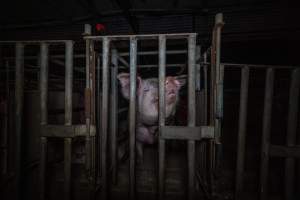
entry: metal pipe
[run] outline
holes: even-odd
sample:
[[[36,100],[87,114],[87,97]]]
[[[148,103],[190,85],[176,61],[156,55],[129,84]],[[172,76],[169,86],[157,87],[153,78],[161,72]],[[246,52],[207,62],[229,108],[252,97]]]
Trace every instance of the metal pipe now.
[[[188,39],[188,126],[193,128],[196,124],[196,113],[195,94],[195,64],[196,58],[195,54],[196,50],[196,35],[191,35]],[[189,140],[188,143],[188,199],[192,200],[193,198],[194,200],[195,192],[195,141]]]
[[[64,200],[68,200],[71,199],[71,156],[72,142],[72,138],[65,138],[64,141]]]
[[[161,135],[161,127],[165,125],[165,75],[166,55],[166,38],[164,35],[160,35],[159,38],[159,90],[159,136]],[[158,199],[162,200],[164,199],[165,181],[165,140],[159,137],[159,171],[158,193],[159,197]]]
[[[20,41],[14,40],[16,41],[10,40],[12,41],[0,41],[0,44],[14,44],[18,43],[27,44],[33,44],[48,43],[60,43],[65,44],[63,43],[67,42],[71,40],[34,40]]]
[[[15,148],[16,158],[16,191],[17,199],[21,199],[22,197],[22,171],[23,160],[22,155],[22,133],[23,125],[22,127],[23,117],[23,110],[24,88],[24,44],[20,43],[16,43],[16,64],[15,85],[15,104],[16,110],[15,117],[16,145],[15,143],[16,150]]]
[[[272,68],[268,68],[266,74],[265,89],[264,106],[263,119],[262,140],[262,144],[261,149],[262,147],[261,156],[261,161],[260,182],[260,199],[263,200],[267,199],[267,184],[268,170],[269,154],[268,150],[269,150],[270,139],[272,108],[273,99],[274,85],[274,71]]]
[[[208,73],[207,66],[203,66],[204,76],[204,125],[208,125],[208,102],[207,104],[208,98],[208,75],[207,77]]]
[[[166,54],[172,55],[177,54],[186,54],[188,53],[187,50],[166,50]],[[141,52],[137,52],[138,57],[139,56],[142,55],[146,56],[144,55],[155,55],[159,54],[159,51],[139,51]],[[121,52],[120,54],[119,52],[119,56],[129,56],[129,53],[125,52]]]
[[[130,190],[129,195],[130,199],[135,199],[136,196],[135,191],[135,160],[135,149],[136,145],[135,141],[136,127],[136,91],[137,87],[136,85],[137,63],[137,38],[135,37],[131,37],[130,40],[130,94],[129,115],[129,135],[130,133],[129,142],[130,148],[129,159],[130,157],[129,164],[129,171],[130,181],[129,179],[130,186]]]
[[[72,102],[73,78],[73,41],[68,41],[67,43],[66,41],[65,54],[65,68],[66,66],[65,73],[65,125],[71,125],[72,123]]]
[[[97,93],[97,122],[96,122],[98,130],[101,130],[101,104],[102,98],[101,93],[100,80],[101,76],[100,67],[101,63],[100,62],[100,56],[98,53],[97,58]],[[101,165],[100,167],[101,161],[101,154],[99,153],[97,159],[98,163],[97,170],[97,176],[100,177],[101,173]],[[101,140],[102,142],[100,135],[98,135],[97,146],[97,152],[102,152],[101,151]]]
[[[244,163],[245,149],[246,127],[247,117],[247,108],[248,96],[249,74],[249,68],[250,67],[246,66],[242,69],[241,74],[241,87],[240,92],[241,90],[240,98],[239,119],[238,137],[237,152],[236,176],[235,195],[235,199],[241,199],[242,192],[243,186]]]
[[[111,91],[110,96],[111,98],[110,103],[111,101],[110,109],[111,107],[110,114],[111,119],[110,122],[110,128],[111,134],[110,132],[111,140],[111,145],[112,171],[112,175],[113,183],[116,183],[117,179],[117,141],[118,121],[118,84],[117,80],[118,70],[118,58],[117,51],[116,49],[112,49],[111,64],[112,62],[111,75]]]
[[[9,71],[9,62],[7,61],[5,62],[6,76],[6,97],[5,114],[4,126],[3,135],[3,148],[4,146],[3,153],[3,159],[2,174],[6,174],[8,171],[8,143],[9,125],[9,105],[10,93],[9,78],[10,80]],[[0,63],[3,64],[3,62]]]
[[[142,34],[138,35],[117,35],[109,36],[110,40],[128,40],[132,38],[142,39],[146,40],[147,39],[156,39],[160,36],[157,34]],[[189,36],[194,34],[195,35],[194,33],[174,33],[172,34],[161,34],[159,35],[164,35],[169,39],[179,39],[188,38]],[[101,40],[108,36],[85,36],[84,39]]]
[[[215,63],[216,67],[216,77],[215,98],[215,149],[215,171],[219,171],[217,168],[219,167],[222,151],[221,136],[221,132],[223,116],[223,80],[224,66],[220,64],[221,56],[221,30],[224,23],[223,20],[223,15],[222,13],[218,13],[215,17],[216,35],[215,51],[216,51],[215,59],[216,59]]]
[[[65,125],[68,126],[72,125],[72,89],[73,83],[72,85],[73,79],[73,43],[72,41],[68,41],[65,45],[65,68],[66,66],[65,73]],[[64,141],[64,174],[65,178],[64,189],[64,196],[66,200],[70,200],[71,190],[71,163],[72,139],[70,138],[65,138]]]
[[[93,52],[93,49],[91,49],[91,45],[92,41],[90,40],[86,40],[86,79],[85,98],[85,121],[87,129],[87,134],[85,138],[85,146],[86,156],[85,165],[85,169],[87,173],[88,179],[90,175],[91,160],[90,162],[90,147],[91,143],[90,136],[91,113],[91,97],[90,78],[91,58],[91,52]]]
[[[47,107],[48,103],[48,65],[49,51],[48,44],[44,43],[41,43],[40,48],[40,92],[41,116],[41,120],[40,124],[43,125],[47,125],[48,121],[48,111]],[[47,138],[42,136],[40,142],[41,142],[40,149],[41,147],[40,162],[41,162],[40,169],[39,177],[40,185],[40,199],[44,199],[45,197],[45,176],[46,172],[47,150]]]
[[[287,125],[287,132],[286,143],[288,147],[290,147],[296,145],[297,136],[298,116],[299,99],[300,85],[300,69],[295,69],[292,71],[291,78],[290,88],[289,101],[289,107]],[[294,183],[296,175],[295,170],[295,159],[293,158],[288,157],[285,161],[285,198],[288,199],[293,199],[295,195],[295,187]]]
[[[101,145],[101,166],[102,174],[101,172],[102,178],[102,195],[103,199],[107,199],[107,164],[106,166],[107,160],[107,142],[108,120],[108,107],[109,85],[109,52],[110,42],[109,38],[105,37],[103,41],[102,48],[103,55],[102,56],[102,105],[101,122],[102,120],[101,127],[101,140],[102,138]]]

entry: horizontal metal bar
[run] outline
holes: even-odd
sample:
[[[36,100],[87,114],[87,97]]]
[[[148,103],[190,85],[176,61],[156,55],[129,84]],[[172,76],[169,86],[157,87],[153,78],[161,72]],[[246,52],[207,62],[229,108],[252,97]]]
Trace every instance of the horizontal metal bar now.
[[[131,38],[144,39],[158,39],[159,35],[164,35],[166,38],[171,39],[183,39],[188,37],[192,35],[197,35],[197,33],[175,33],[173,34],[150,34],[132,35],[121,35],[103,36],[85,36],[84,39],[95,40],[102,40],[106,37],[110,39],[111,40],[126,40]]]
[[[271,145],[270,145],[269,148],[269,155],[272,157],[291,157],[300,158],[300,145],[290,146]]]
[[[0,45],[3,44],[8,44],[12,43],[12,44],[16,43],[29,44],[33,44],[38,43],[36,44],[43,43],[63,43],[73,41],[71,40],[31,40],[33,41],[27,40],[29,41],[0,41]]]
[[[206,138],[214,138],[214,127],[212,126],[202,126],[196,127],[176,126],[162,126],[161,129],[161,133],[160,137],[163,139],[185,140],[200,140]]]
[[[287,68],[285,69],[292,68],[299,68],[300,66],[288,66],[272,65],[264,65],[248,64],[232,63],[220,63],[220,64],[225,66],[223,67],[233,67],[244,68],[242,67],[246,66],[250,68]],[[204,65],[207,64],[209,65],[211,63],[203,63]]]
[[[65,137],[69,137],[86,136],[87,132],[87,129],[85,124],[81,124],[79,125],[73,125],[69,126],[59,125],[41,125],[41,132],[43,137],[60,137],[64,138]],[[96,127],[93,125],[91,125],[90,128],[91,136],[95,136],[96,132]]]
[[[171,50],[167,51],[166,49],[166,54],[171,54],[169,55],[176,54],[185,54],[189,52],[186,50]],[[137,55],[155,55],[159,53],[159,51],[140,51],[142,52],[137,52]],[[120,55],[118,56],[129,56],[129,53],[127,52],[123,52],[118,54]]]

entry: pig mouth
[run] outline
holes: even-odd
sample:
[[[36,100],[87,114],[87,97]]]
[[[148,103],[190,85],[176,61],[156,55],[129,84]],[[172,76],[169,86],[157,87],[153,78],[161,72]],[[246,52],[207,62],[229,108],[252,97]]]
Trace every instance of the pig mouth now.
[[[167,95],[168,97],[172,97],[176,96],[175,92],[171,91],[172,92],[168,92]]]

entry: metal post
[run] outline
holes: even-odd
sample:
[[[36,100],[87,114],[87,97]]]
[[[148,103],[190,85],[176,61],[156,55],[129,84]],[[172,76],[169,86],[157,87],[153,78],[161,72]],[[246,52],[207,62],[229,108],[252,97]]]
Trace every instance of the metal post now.
[[[159,90],[159,130],[160,134],[159,135],[161,134],[161,127],[165,125],[165,75],[166,55],[166,39],[164,35],[160,35],[159,38]],[[164,199],[164,195],[165,173],[165,140],[159,137],[159,174],[158,191],[159,199],[162,200]]]
[[[106,199],[107,195],[107,165],[106,167],[107,159],[107,142],[108,120],[108,111],[109,81],[109,52],[110,40],[106,37],[103,38],[102,55],[102,110],[101,121],[102,119],[101,127],[102,131],[101,132],[101,166],[102,174],[101,172],[102,178],[102,195],[103,199]]]
[[[237,157],[236,174],[235,199],[237,200],[243,198],[241,197],[243,186],[243,179],[244,167],[245,145],[246,130],[247,114],[247,107],[248,95],[249,73],[249,67],[245,65],[242,69],[241,76],[240,102],[239,115],[239,125],[238,132]]]
[[[64,177],[65,181],[64,186],[64,200],[68,200],[71,199],[71,160],[72,138],[65,138],[64,141]]]
[[[260,182],[260,199],[262,200],[266,200],[267,198],[267,184],[268,170],[269,154],[268,149],[269,151],[270,137],[271,123],[273,95],[274,89],[274,71],[272,68],[268,68],[266,74],[265,90],[264,105],[263,121],[262,140],[262,147],[261,145],[262,150],[261,155],[261,161]]]
[[[218,13],[215,17],[216,35],[216,47],[216,57],[215,55],[216,60],[215,65],[216,72],[215,77],[216,75],[215,100],[215,171],[219,171],[217,169],[219,166],[219,164],[221,157],[222,152],[221,137],[222,120],[223,116],[223,76],[224,70],[223,72],[224,66],[220,65],[221,53],[221,30],[224,23],[223,20],[223,15],[222,13]]]
[[[287,125],[287,132],[286,143],[288,147],[290,147],[296,145],[297,136],[298,116],[299,97],[300,83],[300,69],[295,69],[292,71],[290,88],[289,101],[289,107]],[[294,183],[296,175],[295,170],[295,159],[293,158],[288,157],[285,161],[285,199],[293,199],[295,195],[295,187]]]
[[[17,199],[21,199],[22,197],[22,167],[23,163],[22,159],[22,131],[23,125],[22,127],[23,115],[23,110],[24,88],[24,45],[21,43],[17,43],[16,46],[16,64],[15,85],[15,106],[16,108],[15,119],[16,143],[16,150],[15,148],[16,156],[16,189]]]
[[[65,67],[66,65],[65,74],[65,125],[68,126],[72,125],[72,93],[73,71],[73,41],[67,41],[65,45]],[[66,200],[70,200],[71,188],[71,163],[72,139],[70,138],[65,138],[64,141],[64,174],[65,178],[64,189],[64,196]]]
[[[118,59],[117,50],[113,48],[112,52],[111,61],[112,65],[111,72],[111,101],[110,99],[111,104],[110,109],[111,107],[110,116],[111,117],[110,124],[110,128],[111,134],[110,132],[111,140],[111,154],[112,160],[111,158],[112,164],[112,175],[113,183],[116,183],[117,175],[117,140],[118,120],[118,84],[117,80],[118,68]]]
[[[9,62],[7,61],[5,62],[6,74],[6,96],[5,115],[4,125],[3,146],[3,163],[2,174],[6,174],[8,171],[8,143],[9,125],[9,104],[10,92],[10,88],[9,81],[10,83],[9,68]]]
[[[130,137],[129,135],[130,155],[129,153],[130,158],[129,163],[130,187],[130,191],[129,193],[130,199],[135,199],[136,194],[135,193],[135,150],[136,142],[135,144],[136,122],[136,91],[137,87],[136,85],[137,63],[137,40],[135,37],[131,37],[130,40],[130,94],[129,115],[129,131]]]
[[[91,115],[91,99],[90,74],[91,62],[91,58],[92,54],[91,53],[93,50],[91,45],[92,41],[88,39],[86,41],[86,79],[85,98],[85,121],[87,129],[87,134],[85,138],[85,149],[86,153],[85,168],[88,177],[89,179],[90,173],[91,162],[90,159],[90,148],[91,144],[90,135]],[[89,24],[85,24],[84,36],[85,35],[91,35],[91,27]]]
[[[72,85],[73,79],[73,41],[68,41],[67,43],[66,41],[65,54],[65,67],[66,65],[65,74],[65,125],[71,125],[72,123],[72,97],[73,83]]]
[[[48,44],[45,43],[41,43],[40,50],[40,64],[41,68],[40,75],[40,92],[41,114],[41,125],[47,125],[48,121],[48,112],[47,108],[48,102],[48,63],[49,55]],[[40,170],[39,174],[40,186],[40,199],[43,200],[45,197],[45,176],[46,172],[47,152],[47,138],[42,136],[40,142],[41,142],[40,146],[41,150],[40,161]]]
[[[188,39],[188,126],[193,128],[196,124],[196,115],[195,94],[195,63],[196,39],[196,35],[190,35]],[[192,200],[193,198],[194,200],[195,186],[195,141],[189,140],[188,143],[188,199]]]

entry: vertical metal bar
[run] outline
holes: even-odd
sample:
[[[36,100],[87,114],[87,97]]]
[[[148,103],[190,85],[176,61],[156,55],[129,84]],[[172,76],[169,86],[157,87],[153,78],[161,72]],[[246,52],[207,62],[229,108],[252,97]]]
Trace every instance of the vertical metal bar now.
[[[130,177],[130,194],[129,192],[130,199],[135,199],[136,196],[135,191],[135,150],[136,142],[135,144],[136,125],[135,127],[136,121],[136,91],[137,87],[136,85],[137,63],[137,40],[135,37],[131,37],[130,40],[130,94],[129,115],[129,131],[130,135],[129,139],[130,151],[130,159],[129,161],[130,169],[129,173]]]
[[[263,200],[267,199],[267,183],[268,171],[269,153],[268,153],[270,141],[271,120],[272,112],[272,108],[274,85],[274,71],[272,68],[268,68],[266,74],[265,88],[264,107],[263,120],[262,141],[261,163],[260,180],[260,199]]]
[[[293,146],[296,144],[297,137],[298,115],[299,98],[300,82],[300,69],[295,69],[292,71],[290,87],[289,102],[289,107],[287,125],[287,132],[286,143],[288,147]],[[294,183],[296,175],[295,170],[295,159],[293,158],[286,158],[285,163],[285,198],[288,199],[293,199],[295,195],[295,187]]]
[[[159,35],[159,87],[159,131],[161,135],[161,127],[165,125],[165,76],[166,56],[166,39],[165,35]],[[164,192],[165,186],[164,188],[165,180],[165,140],[159,137],[159,169],[158,192],[158,196],[160,200],[164,200]]]
[[[102,174],[101,172],[102,178],[102,195],[103,199],[107,199],[107,165],[106,167],[107,159],[107,142],[108,120],[108,111],[109,81],[109,47],[110,42],[109,38],[105,37],[103,38],[102,51],[102,109],[101,122],[102,120],[101,127],[102,131],[101,132],[101,166]]]
[[[72,94],[73,84],[72,86],[73,78],[73,41],[67,41],[65,45],[65,67],[66,65],[65,74],[65,125],[68,126],[72,125]],[[64,189],[64,196],[66,200],[70,200],[71,190],[71,149],[72,139],[70,138],[65,138],[64,141],[64,174],[65,178]]]
[[[207,104],[208,98],[208,79],[207,75],[208,75],[207,65],[204,65],[203,70],[204,68],[204,125],[208,125],[208,102]],[[206,61],[205,62],[206,64]]]
[[[216,67],[216,75],[215,100],[215,163],[215,171],[218,172],[217,168],[219,167],[219,163],[221,158],[222,151],[221,136],[221,130],[223,114],[223,72],[224,66],[220,65],[221,53],[221,31],[223,24],[223,15],[222,13],[218,13],[215,17],[216,35],[216,63],[215,61]]]
[[[4,146],[3,153],[3,163],[2,174],[6,174],[8,171],[8,143],[9,125],[9,104],[10,92],[10,88],[9,81],[10,83],[9,68],[9,62],[7,61],[5,62],[6,76],[6,96],[5,115],[4,125],[3,148]]]
[[[21,199],[22,197],[22,163],[22,132],[23,110],[24,88],[24,45],[21,43],[17,43],[16,46],[16,64],[15,85],[15,104],[16,110],[15,117],[16,145],[15,154],[16,152],[16,189],[17,199]]]
[[[86,62],[85,71],[86,79],[84,95],[84,99],[85,105],[84,104],[85,110],[85,121],[87,132],[85,139],[85,150],[86,154],[85,163],[85,168],[88,180],[90,177],[90,169],[91,165],[90,156],[90,147],[91,143],[90,134],[91,114],[91,88],[90,84],[91,80],[90,74],[91,62],[91,58],[93,50],[91,45],[93,41],[88,39],[86,40],[85,41],[86,45],[85,52],[85,58]],[[84,24],[84,31],[83,35],[86,36],[90,36],[92,31],[91,26],[90,24]]]
[[[41,137],[40,144],[41,153],[40,156],[40,164],[39,179],[40,189],[40,193],[39,195],[41,200],[44,200],[45,198],[45,177],[46,171],[47,153],[47,138],[45,137]]]
[[[68,200],[71,199],[71,160],[72,138],[65,138],[64,141],[64,182],[64,200]]]
[[[90,160],[90,145],[91,142],[90,137],[90,132],[91,116],[91,112],[90,114],[91,108],[91,93],[90,80],[91,82],[90,74],[91,62],[91,58],[93,50],[91,45],[92,41],[88,39],[86,41],[86,58],[85,56],[86,62],[86,79],[85,98],[85,121],[87,130],[87,134],[85,138],[85,148],[86,156],[85,165],[85,169],[87,173],[88,178],[89,180],[90,173],[90,169],[91,165]],[[84,35],[91,35],[91,27],[89,24],[85,24],[84,31]]]
[[[197,120],[196,124],[199,125],[203,122],[202,110],[201,92],[201,67],[199,63],[196,66],[196,115],[197,113],[196,120]],[[200,61],[201,55],[201,51],[200,46],[197,46],[196,49],[196,61]]]
[[[48,122],[48,111],[47,107],[48,103],[48,67],[49,53],[48,44],[44,43],[41,43],[40,50],[40,69],[41,67],[40,75],[40,93],[41,115],[41,125],[46,125]],[[47,150],[47,138],[42,136],[40,142],[41,142],[40,146],[41,150],[40,159],[40,170],[39,174],[40,188],[40,199],[43,200],[45,197],[45,176],[46,172]]]
[[[72,123],[72,97],[73,83],[72,85],[73,79],[73,41],[67,41],[65,45],[65,67],[66,65],[65,74],[65,125],[71,125]]]
[[[111,153],[112,161],[112,175],[113,183],[116,183],[117,175],[117,140],[118,120],[118,86],[117,82],[118,66],[118,59],[117,50],[113,48],[112,52],[111,63],[112,63],[111,74],[111,101],[110,99],[111,104],[110,109],[111,107],[110,116],[111,117],[110,124],[110,128],[111,134],[110,132],[111,140]]]
[[[196,114],[195,93],[195,63],[196,39],[196,35],[190,35],[188,39],[188,126],[193,128],[196,124]],[[188,144],[188,199],[192,200],[193,198],[194,200],[195,186],[195,141],[189,139]]]
[[[101,93],[100,80],[101,76],[100,78],[101,71],[100,66],[101,66],[100,61],[100,56],[98,53],[97,58],[97,118],[97,126],[98,130],[101,130],[101,104],[102,98]],[[98,165],[97,170],[97,176],[100,177],[101,175],[101,165],[100,167],[101,161],[101,140],[102,142],[100,135],[98,135],[97,146],[97,152],[99,152],[99,154],[97,156]]]
[[[245,145],[246,132],[247,118],[247,108],[248,96],[249,74],[249,67],[245,65],[242,69],[241,76],[241,81],[240,98],[239,119],[238,135],[237,154],[236,176],[235,197],[237,200],[243,198],[241,197],[243,186],[243,177],[244,167]]]

